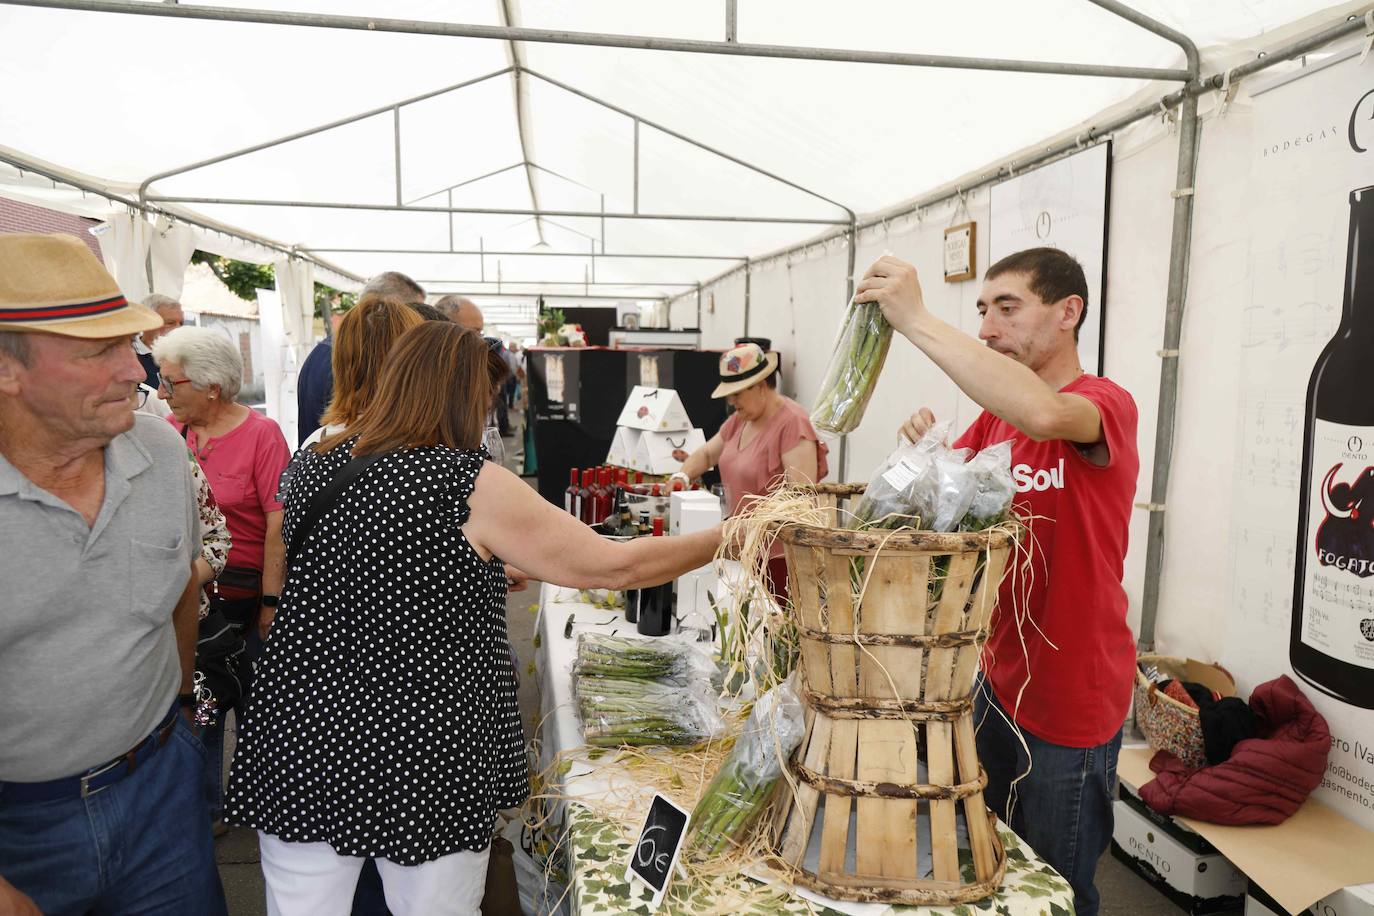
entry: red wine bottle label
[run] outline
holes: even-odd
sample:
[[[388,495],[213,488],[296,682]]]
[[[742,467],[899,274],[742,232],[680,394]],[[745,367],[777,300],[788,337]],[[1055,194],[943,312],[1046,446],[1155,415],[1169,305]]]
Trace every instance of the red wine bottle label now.
[[[1312,418],[1313,436],[1307,532],[1304,593],[1300,640],[1309,647],[1346,663],[1374,670],[1374,460],[1374,427],[1350,426]]]

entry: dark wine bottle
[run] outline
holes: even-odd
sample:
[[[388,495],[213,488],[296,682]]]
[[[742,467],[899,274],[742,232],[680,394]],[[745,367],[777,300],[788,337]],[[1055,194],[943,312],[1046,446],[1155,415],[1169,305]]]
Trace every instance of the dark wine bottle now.
[[[1338,329],[1317,360],[1308,385],[1289,656],[1295,672],[1312,686],[1349,704],[1374,710],[1374,461],[1374,280],[1374,186],[1350,192],[1351,211],[1343,315]]]
[[[582,473],[582,480],[575,503],[577,517],[586,524],[592,524],[591,516],[593,503],[592,484],[594,472],[592,469],[584,469]]]

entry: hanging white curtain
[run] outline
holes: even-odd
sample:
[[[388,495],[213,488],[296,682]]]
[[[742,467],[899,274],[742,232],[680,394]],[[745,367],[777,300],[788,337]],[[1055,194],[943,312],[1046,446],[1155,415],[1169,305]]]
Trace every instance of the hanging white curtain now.
[[[158,218],[149,237],[152,269],[152,292],[178,299],[182,291],[186,270],[196,249],[195,235],[187,225],[171,220],[164,215]]]
[[[264,390],[267,415],[277,422],[288,442],[298,442],[297,429],[296,379],[300,363],[295,347],[288,339],[284,319],[281,293],[277,290],[258,289],[257,296],[262,345]]]
[[[314,266],[308,261],[282,258],[273,263],[277,290],[282,308],[282,322],[286,338],[292,346],[298,348],[298,356],[302,359],[313,343],[314,291]]]
[[[126,297],[129,301],[142,302],[150,293],[147,270],[147,258],[155,229],[142,214],[123,213],[114,216],[92,231],[99,243],[105,265]]]

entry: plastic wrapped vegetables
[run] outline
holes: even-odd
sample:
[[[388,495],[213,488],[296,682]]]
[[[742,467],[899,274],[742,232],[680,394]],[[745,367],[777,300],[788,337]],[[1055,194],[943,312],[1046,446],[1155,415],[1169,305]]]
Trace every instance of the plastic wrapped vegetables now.
[[[892,452],[870,479],[848,527],[859,529],[878,528],[919,527],[927,523],[924,516],[933,506],[933,500],[923,499],[920,494],[935,487],[935,470],[933,462],[950,427],[947,422],[932,427],[916,444],[904,443]]]
[[[883,316],[877,302],[857,303],[851,298],[817,399],[811,414],[811,421],[818,428],[837,434],[848,434],[859,425],[880,373],[891,342],[892,327]]]
[[[709,690],[637,678],[580,677],[576,685],[577,700],[587,744],[600,747],[639,746],[689,746],[718,735],[723,730],[723,722],[715,708],[715,697]]]
[[[1005,441],[988,447],[979,452],[967,465],[974,477],[974,495],[959,525],[961,531],[980,531],[1009,519],[1015,490],[1010,468],[1012,441]]]
[[[577,658],[574,668],[575,673],[580,676],[635,678],[673,678],[681,680],[699,677],[708,680],[715,669],[709,658],[689,644],[660,639],[640,639],[592,633],[584,633],[579,636]]]
[[[774,688],[757,701],[733,749],[695,807],[691,818],[694,832],[692,853],[701,858],[719,854],[744,841],[755,818],[766,806],[784,765],[802,739],[804,731],[803,708],[790,680]]]

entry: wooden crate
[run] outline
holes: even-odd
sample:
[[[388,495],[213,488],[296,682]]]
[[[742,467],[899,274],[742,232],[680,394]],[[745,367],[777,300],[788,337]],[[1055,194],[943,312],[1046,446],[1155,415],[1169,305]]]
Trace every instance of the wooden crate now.
[[[784,788],[772,822],[774,850],[799,884],[840,899],[925,905],[968,903],[995,893],[1005,874],[1006,856],[981,794],[988,781],[977,760],[971,697],[978,657],[1017,535],[1011,528],[975,533],[861,531],[798,525],[780,531],[788,563],[792,612],[799,636],[803,699],[807,712],[807,734],[789,766],[797,789]],[[821,485],[816,488],[834,523],[843,501],[862,492],[862,485]],[[960,871],[958,834],[963,827],[972,864],[971,880]]]

